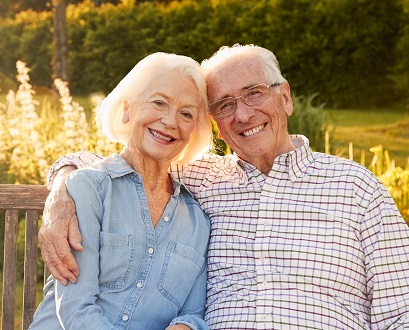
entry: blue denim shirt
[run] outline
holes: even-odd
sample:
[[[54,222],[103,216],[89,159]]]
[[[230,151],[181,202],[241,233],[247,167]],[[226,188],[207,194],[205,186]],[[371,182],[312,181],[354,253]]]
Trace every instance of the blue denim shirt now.
[[[46,296],[36,312],[30,329],[62,329],[60,322],[64,325],[64,329],[158,329],[162,330],[173,324],[179,323],[187,325],[192,329],[208,329],[203,319],[206,297],[206,256],[210,227],[209,221],[195,200],[182,184],[174,183],[175,191],[155,229],[152,224],[141,178],[119,155],[113,155],[89,167],[72,172],[67,180],[67,190],[75,201],[80,228],[83,238],[84,252],[74,252],[81,273],[76,284],[62,285],[50,277],[45,287]]]

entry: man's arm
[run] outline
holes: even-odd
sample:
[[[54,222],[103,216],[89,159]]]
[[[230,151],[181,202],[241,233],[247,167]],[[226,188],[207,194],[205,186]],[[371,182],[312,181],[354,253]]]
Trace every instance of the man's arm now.
[[[70,250],[70,246],[78,251],[82,251],[81,243],[82,239],[78,226],[78,222],[74,202],[69,195],[66,189],[65,180],[69,173],[77,168],[74,166],[64,166],[56,174],[53,180],[53,185],[49,195],[46,201],[41,228],[38,235],[42,256],[49,270],[55,278],[66,286],[68,280],[75,284],[76,278],[79,274],[78,266]]]
[[[46,201],[42,224],[39,233],[39,240],[42,256],[48,268],[53,276],[65,286],[69,280],[74,284],[79,273],[78,266],[71,252],[70,246],[78,251],[82,251],[81,242],[82,238],[78,228],[78,222],[74,203],[66,189],[65,180],[69,173],[77,168],[83,167],[92,164],[93,162],[102,159],[97,155],[86,151],[82,151],[77,153],[63,156],[52,165],[47,182],[48,180],[48,187],[51,191]]]
[[[401,216],[389,192],[379,181],[378,186],[370,194],[371,198],[369,202],[360,233],[363,238],[362,243],[366,255],[365,260],[365,265],[367,269],[367,290],[371,303],[370,327],[374,329],[409,329],[409,228]]]

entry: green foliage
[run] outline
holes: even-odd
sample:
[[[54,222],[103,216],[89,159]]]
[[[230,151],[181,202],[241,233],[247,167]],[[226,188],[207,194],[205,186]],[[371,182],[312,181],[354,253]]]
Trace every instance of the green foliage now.
[[[343,106],[347,104],[380,104],[393,101],[395,95],[389,74],[395,62],[394,51],[403,26],[403,18],[400,0],[383,1],[361,0],[341,0],[337,1],[325,0],[296,0],[290,1],[278,0],[275,10],[274,25],[280,27],[270,40],[270,48],[275,48],[282,67],[293,89],[306,95],[319,91],[321,99],[333,105]]]
[[[334,106],[391,104],[408,95],[407,88],[409,72],[409,5],[407,0],[374,1],[370,0],[251,0],[247,1],[233,0],[135,1],[107,2],[87,0],[67,6],[67,20],[69,36],[71,89],[74,93],[107,92],[143,57],[155,51],[173,52],[188,55],[200,61],[214,53],[220,46],[238,43],[254,43],[274,51],[279,59],[283,73],[297,95],[310,95],[319,91],[318,100]],[[32,69],[31,75],[33,84],[52,86],[52,77],[50,65],[52,56],[52,12],[20,12],[13,20],[7,19],[0,20],[0,71],[9,77],[13,77],[14,63],[19,59],[26,61]]]
[[[325,133],[330,131],[327,115],[323,108],[324,108],[324,104],[315,104],[318,94],[313,94],[307,97],[301,96],[292,96],[294,108],[294,112],[288,119],[288,130],[290,134],[301,134],[307,136],[309,140],[311,148],[316,151],[323,152],[325,151]]]
[[[48,12],[38,13],[31,11],[25,11],[17,15],[14,20],[9,20],[0,21],[0,56],[0,71],[8,77],[14,79],[15,73],[16,63],[19,59],[25,62],[32,68],[31,74],[36,85],[50,85],[52,70],[51,66],[52,46],[52,34],[50,33],[52,22],[52,14]]]
[[[409,46],[409,0],[403,0],[404,6],[404,18],[405,22],[402,34],[397,44],[396,51],[396,59],[394,71],[392,77],[394,81],[399,94],[402,94],[407,105],[409,105],[409,58],[408,54]]]

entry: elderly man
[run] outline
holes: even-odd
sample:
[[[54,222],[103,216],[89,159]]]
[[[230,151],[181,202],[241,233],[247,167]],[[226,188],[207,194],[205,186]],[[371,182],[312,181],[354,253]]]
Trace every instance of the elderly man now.
[[[208,88],[209,110],[217,124],[222,138],[235,150],[235,155],[220,156],[210,155],[184,168],[171,168],[172,173],[189,188],[211,220],[211,234],[208,255],[208,285],[206,321],[211,329],[401,329],[409,327],[409,230],[387,190],[367,169],[349,160],[311,151],[304,136],[289,136],[287,129],[287,118],[293,111],[289,83],[282,77],[274,53],[261,47],[236,45],[232,47],[223,47],[214,55],[202,63]],[[71,171],[65,165],[83,166],[98,157],[83,152],[62,158],[53,165],[53,172],[62,167],[55,180],[40,238],[44,257],[56,278],[64,282],[68,279],[74,282],[79,270],[68,249],[67,236],[72,247],[81,249],[72,202],[68,198],[63,184],[65,172]]]

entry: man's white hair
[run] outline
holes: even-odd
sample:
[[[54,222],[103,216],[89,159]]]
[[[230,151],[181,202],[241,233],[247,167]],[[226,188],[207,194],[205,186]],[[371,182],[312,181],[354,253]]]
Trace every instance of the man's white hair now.
[[[201,64],[206,79],[218,68],[228,61],[236,58],[242,59],[250,57],[256,61],[255,65],[260,64],[266,79],[270,84],[277,83],[281,84],[286,82],[281,73],[278,62],[274,53],[267,49],[262,47],[251,44],[243,45],[239,44],[235,44],[232,46],[224,46],[222,47],[208,59],[203,60]]]

